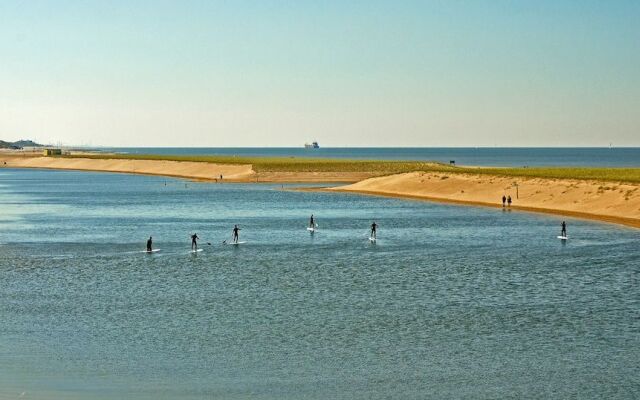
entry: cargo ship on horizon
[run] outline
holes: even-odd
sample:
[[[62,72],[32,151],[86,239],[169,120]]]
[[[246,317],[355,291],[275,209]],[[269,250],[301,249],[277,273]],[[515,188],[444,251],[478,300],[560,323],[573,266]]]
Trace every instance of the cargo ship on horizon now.
[[[308,149],[318,149],[319,147],[319,145],[317,141],[315,141],[310,144],[309,143],[305,143],[304,147]]]

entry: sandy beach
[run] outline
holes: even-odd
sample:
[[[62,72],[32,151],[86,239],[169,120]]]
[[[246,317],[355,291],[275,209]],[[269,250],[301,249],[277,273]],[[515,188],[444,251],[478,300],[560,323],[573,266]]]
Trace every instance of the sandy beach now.
[[[0,152],[0,166],[10,168],[36,168],[125,173],[167,176],[197,180],[214,181],[219,180],[222,174],[223,180],[236,181],[250,181],[254,173],[250,165],[238,165],[158,160],[110,159],[68,158],[47,157],[28,154]]]
[[[221,174],[224,181],[230,182],[263,183],[353,183],[375,176],[369,172],[343,172],[339,171],[325,172],[256,172],[250,164],[229,164],[185,161],[121,159],[69,158],[47,157],[32,153],[22,153],[7,151],[0,151],[0,167],[13,168],[37,168],[126,173],[167,176],[194,180],[218,182]]]
[[[518,178],[468,174],[432,173],[415,172],[367,179],[354,184],[332,188],[328,190],[421,199],[426,200],[495,207],[502,207],[501,201],[502,195],[511,196],[513,202],[511,208],[532,211],[564,215],[612,222],[640,228],[640,185],[634,184],[562,179]]]
[[[502,207],[501,196],[511,196],[513,202],[511,208],[516,209],[594,219],[636,227],[640,227],[640,185],[633,183],[619,183],[588,180],[532,178],[495,176],[484,174],[437,172],[414,172],[377,177],[371,172],[288,172],[256,172],[250,164],[225,164],[201,162],[157,160],[119,159],[62,158],[10,152],[0,152],[0,166],[10,168],[39,168],[126,173],[156,175],[206,181],[219,181],[221,174],[224,181],[232,182],[321,183],[350,183],[344,186],[333,187],[328,190],[419,199],[460,204]]]

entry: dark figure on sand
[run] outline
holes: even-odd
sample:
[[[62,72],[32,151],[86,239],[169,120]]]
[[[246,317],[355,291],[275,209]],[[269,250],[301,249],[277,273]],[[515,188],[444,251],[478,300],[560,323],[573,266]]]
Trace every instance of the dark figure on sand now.
[[[196,250],[197,252],[197,241],[199,238],[197,235],[197,233],[194,233],[191,237],[192,240],[191,247],[192,250]]]
[[[502,206],[505,207],[505,204],[507,199],[505,195],[503,195],[502,200]]]
[[[565,221],[562,221],[561,228],[561,235],[562,237],[566,237],[567,236],[566,225]]]
[[[512,200],[511,196],[509,195],[507,198],[507,202],[509,207],[511,206]]]

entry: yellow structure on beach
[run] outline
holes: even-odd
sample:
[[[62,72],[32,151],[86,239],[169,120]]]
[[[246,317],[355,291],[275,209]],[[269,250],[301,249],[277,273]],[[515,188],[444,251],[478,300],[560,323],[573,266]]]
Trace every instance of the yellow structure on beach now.
[[[44,149],[43,151],[43,155],[45,156],[49,156],[62,155],[62,150],[60,149]]]

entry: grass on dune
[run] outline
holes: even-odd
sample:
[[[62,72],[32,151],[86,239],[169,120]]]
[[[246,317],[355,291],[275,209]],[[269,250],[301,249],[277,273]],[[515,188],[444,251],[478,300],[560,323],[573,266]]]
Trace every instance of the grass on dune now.
[[[467,173],[503,176],[560,179],[574,179],[640,183],[640,168],[557,167],[524,167],[512,168],[454,167],[445,164],[433,162],[413,161],[363,160],[312,158],[211,156],[148,155],[131,154],[93,154],[89,155],[73,155],[61,156],[72,158],[115,159],[162,160],[201,162],[227,164],[250,164],[257,173],[281,172],[336,172],[368,174],[372,176],[378,176],[417,171],[456,173]]]
[[[180,161],[251,165],[256,172],[345,172],[368,173],[378,175],[424,170],[436,164],[430,162],[367,160],[334,159],[314,158],[260,157],[210,156],[149,155],[136,154],[92,154],[88,155],[67,155],[62,157],[73,158],[116,159],[159,160]],[[442,165],[445,169],[449,170],[447,166]]]
[[[460,172],[477,173],[491,175],[538,178],[555,179],[571,179],[640,183],[640,168],[613,168],[591,167],[531,167],[529,168],[522,167],[518,168],[455,168]]]

